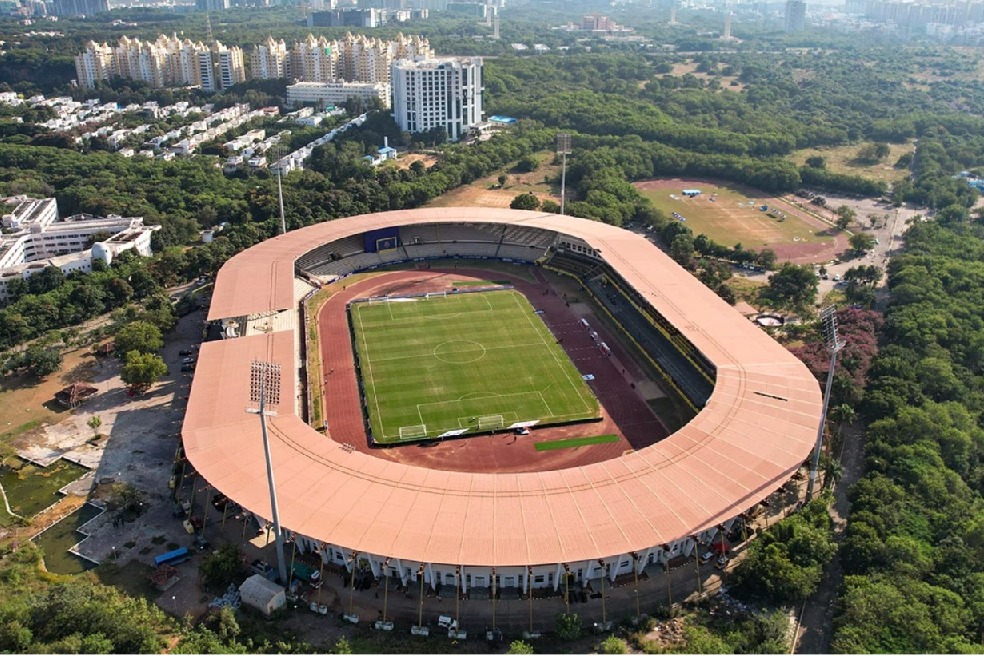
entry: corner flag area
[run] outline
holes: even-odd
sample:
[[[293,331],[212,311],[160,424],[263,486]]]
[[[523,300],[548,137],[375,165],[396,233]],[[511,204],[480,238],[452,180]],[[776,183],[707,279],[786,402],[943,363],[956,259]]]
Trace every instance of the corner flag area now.
[[[600,418],[599,403],[557,341],[526,298],[514,289],[487,292],[431,295],[424,297],[376,299],[351,303],[349,310],[365,402],[374,443],[385,445],[501,430],[518,423],[563,424]]]

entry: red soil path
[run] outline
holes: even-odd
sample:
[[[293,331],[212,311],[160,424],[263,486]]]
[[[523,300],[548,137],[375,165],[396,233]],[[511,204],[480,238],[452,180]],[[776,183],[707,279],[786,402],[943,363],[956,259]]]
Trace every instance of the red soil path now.
[[[318,325],[325,380],[323,398],[330,439],[382,459],[435,469],[472,472],[522,472],[564,469],[615,458],[629,450],[643,448],[668,435],[666,430],[629,382],[644,378],[612,336],[592,317],[587,317],[592,326],[613,350],[613,356],[604,356],[560,294],[556,293],[539,270],[537,284],[498,271],[488,272],[475,269],[438,268],[384,273],[352,284],[339,281],[340,290],[319,310]],[[440,441],[430,447],[413,444],[396,447],[372,447],[368,444],[345,305],[353,298],[449,290],[455,280],[509,280],[538,310],[581,374],[592,373],[596,378],[589,383],[602,405],[602,420],[561,427],[535,428],[529,436],[519,436],[507,433]],[[613,433],[621,437],[617,442],[538,452],[533,442]]]

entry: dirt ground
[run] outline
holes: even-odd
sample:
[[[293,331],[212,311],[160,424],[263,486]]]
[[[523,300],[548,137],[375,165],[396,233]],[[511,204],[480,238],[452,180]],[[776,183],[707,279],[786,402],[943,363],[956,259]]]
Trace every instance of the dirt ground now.
[[[756,207],[731,208],[719,203],[711,204],[708,192],[695,199],[680,198],[681,207],[699,206],[705,213],[713,211],[713,231],[708,230],[708,235],[720,243],[729,246],[740,242],[747,248],[770,248],[775,251],[779,261],[790,261],[797,264],[827,262],[848,247],[847,237],[810,209],[792,204],[789,197],[776,198],[760,191],[737,185],[724,185],[715,180],[670,178],[638,182],[633,185],[643,193],[671,189],[678,191],[690,187],[712,186],[734,191]],[[756,206],[763,204],[778,208],[787,215],[787,220],[781,224],[765,216]],[[702,231],[699,226],[692,226],[696,234]]]
[[[534,193],[541,201],[549,199],[560,203],[559,185],[551,185],[547,180],[559,177],[560,166],[552,164],[553,154],[540,152],[537,156],[541,163],[537,170],[528,173],[506,172],[507,180],[501,187],[498,182],[499,172],[477,180],[470,184],[458,188],[430,201],[427,205],[433,207],[472,206],[507,208],[516,196],[525,193]],[[572,196],[568,190],[568,200]]]
[[[379,458],[438,469],[508,472],[556,470],[618,457],[628,450],[643,448],[668,435],[666,430],[645,401],[663,392],[643,374],[586,304],[567,301],[578,293],[577,287],[566,288],[564,280],[552,277],[548,281],[538,269],[531,273],[540,280],[535,284],[516,276],[509,276],[510,282],[541,310],[545,321],[582,374],[590,373],[596,377],[589,384],[602,405],[603,420],[560,427],[534,428],[531,435],[520,437],[508,432],[439,442],[425,448],[415,444],[392,448],[374,448],[367,443],[345,308],[347,301],[362,296],[448,290],[456,280],[502,279],[509,274],[472,269],[437,268],[386,273],[357,283],[332,296],[319,312],[320,340],[326,375],[324,396],[331,439]],[[619,434],[619,441],[551,451],[536,451],[534,441],[599,435]],[[605,357],[579,321],[584,317],[613,349],[613,355]]]
[[[8,439],[7,433],[20,433],[25,426],[27,430],[38,429],[45,424],[57,423],[69,415],[68,409],[55,402],[55,393],[74,382],[92,382],[96,360],[88,347],[67,352],[63,356],[63,365],[59,371],[40,381],[28,374],[0,377],[0,439]]]

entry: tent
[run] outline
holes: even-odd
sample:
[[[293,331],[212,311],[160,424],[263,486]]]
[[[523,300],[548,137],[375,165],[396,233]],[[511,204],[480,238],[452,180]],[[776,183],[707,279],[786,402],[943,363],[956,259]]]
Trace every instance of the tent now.
[[[253,574],[240,587],[240,592],[243,603],[257,609],[268,616],[278,609],[284,606],[286,601],[285,591],[282,587],[258,574]]]

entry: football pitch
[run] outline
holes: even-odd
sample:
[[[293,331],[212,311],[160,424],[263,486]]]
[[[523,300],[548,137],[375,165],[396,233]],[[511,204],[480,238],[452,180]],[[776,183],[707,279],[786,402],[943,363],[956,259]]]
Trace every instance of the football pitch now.
[[[546,325],[524,296],[513,290],[354,302],[348,306],[373,440],[383,445],[503,429],[520,422],[563,423],[599,418],[599,403]]]

